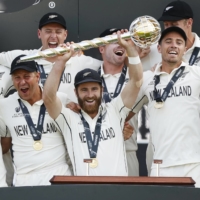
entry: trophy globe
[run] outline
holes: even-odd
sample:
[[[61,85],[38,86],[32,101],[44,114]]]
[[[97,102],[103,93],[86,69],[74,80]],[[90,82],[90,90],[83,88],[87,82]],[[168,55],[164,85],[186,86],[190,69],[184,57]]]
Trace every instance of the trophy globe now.
[[[150,16],[143,16],[136,18],[131,24],[129,30],[131,37],[131,38],[135,44],[141,48],[145,49],[154,44],[157,43],[161,35],[161,28],[159,22],[154,18]]]

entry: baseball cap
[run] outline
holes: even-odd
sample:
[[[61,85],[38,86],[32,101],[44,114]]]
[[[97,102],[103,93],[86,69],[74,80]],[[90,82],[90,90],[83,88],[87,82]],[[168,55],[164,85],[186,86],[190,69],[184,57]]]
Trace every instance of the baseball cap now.
[[[113,33],[118,31],[122,29],[119,28],[110,28],[105,30],[98,36],[101,37],[105,37],[105,36],[113,34]]]
[[[168,33],[175,32],[179,33],[185,41],[186,42],[187,41],[187,37],[183,29],[182,29],[178,27],[173,26],[171,27],[170,27],[166,29],[163,31],[159,40],[159,44],[160,44],[162,40]]]
[[[66,29],[67,28],[66,23],[66,22],[63,16],[55,12],[51,12],[46,14],[40,19],[39,25],[39,29],[40,29],[44,26],[51,23],[57,23],[61,25]]]
[[[161,17],[157,20],[160,21],[177,21],[179,20],[193,18],[193,12],[191,8],[186,2],[182,1],[174,1],[170,3],[165,7]]]
[[[18,63],[17,61],[22,57],[26,55],[21,55],[19,56],[18,56],[12,61],[11,66],[10,74],[13,74],[14,71],[19,69],[23,69],[30,72],[38,71],[36,62],[34,61],[30,61],[22,62]]]
[[[89,82],[95,82],[102,83],[102,81],[100,75],[97,73],[98,72],[92,69],[87,68],[85,69],[80,71],[76,74],[74,84],[76,87],[79,84]]]

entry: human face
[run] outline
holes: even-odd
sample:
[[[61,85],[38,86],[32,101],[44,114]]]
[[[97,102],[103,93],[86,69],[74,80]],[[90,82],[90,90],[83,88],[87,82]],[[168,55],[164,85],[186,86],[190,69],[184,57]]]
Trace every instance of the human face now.
[[[103,61],[106,62],[110,63],[114,65],[119,66],[123,64],[126,56],[126,52],[125,49],[117,44],[108,44],[108,45],[100,47],[99,49],[101,54],[102,54]]]
[[[170,27],[175,26],[181,28],[185,31],[186,35],[188,36],[191,31],[192,24],[192,20],[190,17],[189,19],[185,19],[176,21],[164,21],[164,27],[165,29]]]
[[[163,62],[165,62],[169,64],[179,64],[182,60],[182,58],[186,50],[185,41],[180,34],[179,34],[175,32],[170,32],[172,33],[169,33],[163,38],[161,42],[158,46],[158,51],[162,54],[162,58]]]
[[[63,44],[67,36],[67,30],[66,30],[59,24],[55,23],[51,23],[44,26],[40,29],[38,29],[38,38],[41,39],[42,45],[42,50],[44,50],[50,48],[56,48],[59,44]]]
[[[99,83],[93,82],[86,82],[88,83],[83,83],[78,86],[75,90],[78,100],[78,102],[81,108],[89,115],[93,118],[97,115],[99,107],[101,103],[102,95],[102,87]]]
[[[21,69],[19,69],[15,71],[14,72],[12,75],[13,84],[15,88],[18,92],[19,96],[23,99],[27,101],[32,105],[40,96],[40,89],[38,84],[40,76],[38,72],[29,72],[25,70]]]

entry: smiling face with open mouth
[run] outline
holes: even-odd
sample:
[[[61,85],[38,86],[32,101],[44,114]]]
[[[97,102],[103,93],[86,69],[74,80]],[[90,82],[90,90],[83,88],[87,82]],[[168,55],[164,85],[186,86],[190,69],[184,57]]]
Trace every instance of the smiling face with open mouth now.
[[[41,98],[41,92],[38,83],[40,77],[38,72],[29,72],[23,69],[17,69],[12,75],[13,84],[19,95],[22,99],[27,101],[31,104],[32,104],[37,100]]]
[[[117,44],[109,44],[105,46],[99,48],[100,52],[102,55],[103,60],[110,63],[115,65],[118,66],[123,65],[126,55],[126,53],[125,49]]]
[[[42,50],[44,50],[50,48],[55,48],[59,46],[57,45],[64,43],[65,40],[67,36],[67,30],[66,30],[59,24],[55,23],[51,23],[44,26],[40,29],[38,29],[38,38],[41,39],[42,45]]]
[[[99,83],[93,82],[85,82],[87,83],[83,83],[78,86],[75,91],[78,99],[78,102],[81,108],[89,115],[93,118],[97,115],[99,109],[100,103],[101,105],[102,93],[102,87]]]
[[[171,63],[179,64],[182,62],[182,58],[186,50],[185,42],[181,35],[179,33],[175,32],[172,32],[168,34],[162,39],[162,41],[160,45],[158,45],[158,49],[159,51],[162,55],[162,59],[164,62]]]

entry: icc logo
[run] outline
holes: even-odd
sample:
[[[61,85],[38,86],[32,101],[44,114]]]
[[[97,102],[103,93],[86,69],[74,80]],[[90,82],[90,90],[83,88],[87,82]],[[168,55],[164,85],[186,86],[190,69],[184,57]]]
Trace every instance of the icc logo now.
[[[49,1],[49,8],[51,8],[51,9],[55,8],[56,5],[55,2],[51,1],[50,3]]]

